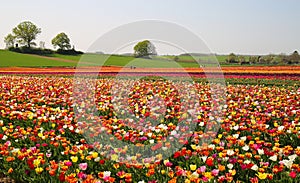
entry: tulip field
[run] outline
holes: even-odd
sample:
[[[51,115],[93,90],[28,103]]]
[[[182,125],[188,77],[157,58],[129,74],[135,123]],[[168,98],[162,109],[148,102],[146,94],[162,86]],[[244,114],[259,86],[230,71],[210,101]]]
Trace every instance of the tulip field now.
[[[248,83],[249,78],[258,79],[256,74],[249,74],[248,70],[236,72],[239,68],[228,73],[223,95],[215,99],[210,88],[220,88],[219,83],[208,83],[199,79],[192,81],[153,79],[141,79],[137,81],[130,78],[99,77],[93,80],[95,83],[94,104],[74,102],[85,97],[81,90],[74,90],[75,80],[63,71],[57,76],[46,75],[40,76],[32,74],[18,75],[9,73],[0,75],[0,173],[19,182],[66,182],[73,183],[80,182],[87,183],[106,182],[169,183],[212,182],[300,182],[300,99],[299,74],[289,75],[287,71],[276,78],[277,71],[270,76],[265,74],[261,76],[266,82]],[[148,152],[154,154],[148,158],[143,151],[130,151],[130,145],[136,149],[149,147]],[[96,116],[86,114],[91,108],[95,105]],[[119,93],[129,91],[125,98],[113,92],[117,89]],[[218,107],[219,113],[213,113],[216,103],[224,100]],[[195,109],[194,118],[190,116],[191,108]],[[88,77],[79,79],[83,82],[88,81]],[[169,155],[163,153],[172,150]]]

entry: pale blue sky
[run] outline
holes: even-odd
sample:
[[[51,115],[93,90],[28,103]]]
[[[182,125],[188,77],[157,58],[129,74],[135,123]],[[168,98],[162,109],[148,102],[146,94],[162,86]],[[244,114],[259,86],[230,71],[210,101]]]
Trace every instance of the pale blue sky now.
[[[231,52],[244,54],[290,53],[296,50],[300,51],[300,1],[296,0],[191,0],[184,1],[182,0],[118,0],[107,1],[93,0],[88,1],[78,0],[53,0],[49,1],[33,0],[13,0],[1,2],[0,11],[1,22],[0,23],[0,48],[5,48],[3,38],[19,23],[25,20],[31,21],[43,30],[36,42],[42,41],[46,41],[46,47],[52,48],[51,44],[51,40],[57,33],[66,32],[77,49],[85,51],[98,37],[112,29],[123,24],[141,20],[150,19],[169,21],[184,26],[196,34],[204,40],[211,51],[222,54]]]

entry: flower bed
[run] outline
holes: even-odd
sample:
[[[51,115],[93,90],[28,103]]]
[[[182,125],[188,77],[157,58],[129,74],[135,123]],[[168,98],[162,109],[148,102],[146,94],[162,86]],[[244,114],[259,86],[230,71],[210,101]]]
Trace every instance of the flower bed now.
[[[295,86],[282,87],[272,86],[227,85],[226,104],[222,110],[225,118],[219,119],[213,119],[209,117],[213,102],[208,84],[198,83],[191,85],[185,82],[171,83],[164,81],[141,81],[134,85],[127,101],[121,99],[114,102],[110,91],[112,87],[124,88],[131,80],[117,82],[110,79],[101,79],[97,80],[96,100],[101,122],[87,123],[88,117],[77,119],[74,110],[74,100],[73,82],[70,78],[10,76],[2,76],[0,80],[0,156],[1,162],[0,171],[20,182],[151,182],[266,182],[276,181],[281,182],[300,182],[300,135],[299,131],[300,105],[300,89]],[[139,146],[153,144],[152,151],[170,149],[174,143],[164,143],[164,136],[171,137],[182,146],[169,157],[162,159],[159,155],[150,160],[143,159],[138,153],[127,161],[121,161],[122,157],[129,153],[126,148],[118,148],[110,149],[110,154],[106,154],[107,141],[99,141],[102,132],[113,136],[119,140]],[[179,97],[179,93],[184,94],[191,86],[196,90],[199,101],[197,119],[189,122],[197,124],[188,141],[178,135],[184,128],[177,129],[176,127],[186,123],[185,118],[188,105],[184,106]],[[154,120],[147,123],[131,123],[131,118],[125,115],[118,118],[115,113],[122,114],[123,107],[130,110],[130,114],[141,118],[147,116]],[[207,130],[209,122],[220,123],[221,127],[216,136],[208,145],[200,142],[214,133]],[[163,109],[153,108],[145,101],[154,96],[162,99],[154,102],[165,104],[167,112],[163,113]],[[150,123],[154,121],[157,114],[164,114],[164,118],[152,129]],[[195,102],[186,95],[185,102],[191,106]],[[88,139],[85,133],[88,129],[93,130]],[[177,90],[172,90],[173,85],[177,86]],[[125,126],[130,123],[130,128]],[[84,108],[88,106],[78,106]]]

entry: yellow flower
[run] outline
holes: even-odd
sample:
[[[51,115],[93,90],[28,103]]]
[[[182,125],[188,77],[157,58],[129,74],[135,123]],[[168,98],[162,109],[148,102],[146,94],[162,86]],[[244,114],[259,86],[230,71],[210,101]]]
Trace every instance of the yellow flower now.
[[[28,119],[32,120],[33,118],[33,113],[29,113],[28,115]]]
[[[112,155],[111,156],[111,160],[116,161],[118,159],[118,155],[114,154]]]
[[[203,174],[206,178],[211,179],[214,177],[212,175],[211,172],[204,172]]]
[[[33,162],[34,166],[37,167],[39,166],[40,162],[40,160],[39,159],[35,159]]]
[[[97,152],[93,152],[92,155],[92,156],[94,159],[98,157],[98,153]]]
[[[156,154],[156,158],[160,160],[162,159],[162,154],[158,154],[157,156]]]
[[[215,144],[219,144],[220,143],[220,139],[215,139],[214,142]]]
[[[236,170],[232,169],[234,170],[229,170],[229,171],[233,177],[236,173]]]
[[[78,161],[78,157],[76,156],[71,156],[71,158],[72,162],[76,163]]]
[[[119,164],[117,163],[112,166],[116,169],[120,168],[119,167]]]
[[[197,147],[195,146],[197,145],[192,144],[191,147],[194,151]]]
[[[191,181],[189,179],[185,179],[185,183],[190,183]]]
[[[2,127],[2,130],[5,131],[8,129],[6,127]]]
[[[38,167],[35,169],[36,173],[41,173],[43,170],[43,168],[39,167]]]
[[[161,174],[165,174],[166,171],[165,170],[161,170]]]
[[[258,175],[258,178],[262,180],[267,178],[267,175],[269,174],[258,172],[257,177]]]
[[[197,166],[198,165],[192,164],[191,163],[190,168],[192,171],[196,170]]]

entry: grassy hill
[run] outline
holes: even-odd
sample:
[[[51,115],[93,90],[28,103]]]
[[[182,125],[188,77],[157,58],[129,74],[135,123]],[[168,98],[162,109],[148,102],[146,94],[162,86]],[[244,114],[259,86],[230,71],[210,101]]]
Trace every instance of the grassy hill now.
[[[113,55],[88,54],[75,56],[69,55],[63,55],[55,54],[47,56],[40,56],[36,55],[24,54],[12,52],[5,50],[0,50],[0,67],[12,67],[16,66],[27,67],[76,67],[81,59],[80,65],[85,66],[95,66],[99,65],[112,66],[124,66],[131,67],[129,66],[142,67],[163,67],[161,68],[170,67],[199,67],[198,63],[186,62],[179,62],[177,63],[171,60],[156,58],[152,59],[136,58],[131,56]]]
[[[196,63],[194,59],[199,60],[205,60],[216,59],[214,58],[209,58],[210,56],[179,56],[178,62],[173,62],[174,56],[157,56],[151,59],[140,58],[136,58],[132,56],[116,55],[94,54],[88,54],[73,56],[75,55],[66,55],[54,54],[46,56],[40,56],[36,55],[24,54],[12,52],[5,50],[0,50],[0,67],[11,67],[15,66],[28,67],[75,67],[79,65],[84,66],[96,66],[100,65],[111,66],[124,66],[128,67],[132,66],[137,67],[161,67],[159,68],[174,67],[176,68],[181,67],[199,67],[199,63]],[[220,64],[226,66],[225,60],[226,56],[217,56],[218,61],[219,59]]]
[[[4,50],[0,50],[0,66],[3,67],[19,66],[28,67],[40,67],[59,66],[73,66],[76,64],[69,62],[64,62],[56,60],[53,60],[41,57],[38,57],[34,55],[22,54],[8,51]]]

